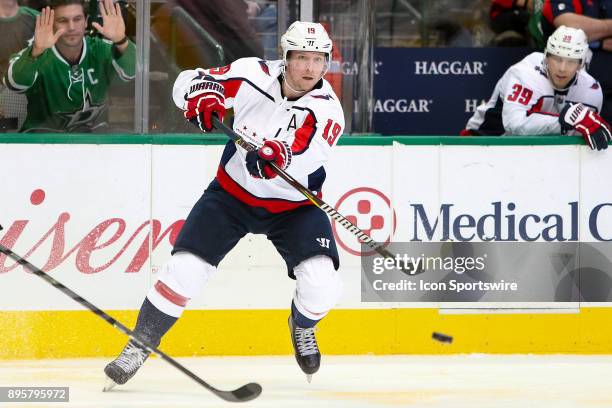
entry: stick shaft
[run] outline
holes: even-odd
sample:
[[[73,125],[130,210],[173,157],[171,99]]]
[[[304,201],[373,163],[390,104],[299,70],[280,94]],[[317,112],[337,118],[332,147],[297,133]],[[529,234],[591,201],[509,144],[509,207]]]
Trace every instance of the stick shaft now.
[[[230,392],[219,390],[212,386],[169,356],[151,344],[142,339],[130,329],[90,302],[39,268],[35,266],[25,259],[15,253],[10,249],[0,244],[0,252],[4,254],[26,268],[30,271],[86,308],[129,337],[140,346],[157,355],[195,381],[199,384],[223,399],[232,398],[224,394],[230,394]]]
[[[376,241],[341,214],[334,208],[315,195],[315,194],[274,163],[270,163],[271,166],[279,176],[297,190],[316,206],[322,210],[335,221],[337,222],[371,248],[385,258],[394,258],[394,255],[384,248],[384,244],[380,243]],[[222,131],[232,140],[238,145],[248,151],[255,151],[256,147],[243,138],[213,115],[213,123],[216,128]]]

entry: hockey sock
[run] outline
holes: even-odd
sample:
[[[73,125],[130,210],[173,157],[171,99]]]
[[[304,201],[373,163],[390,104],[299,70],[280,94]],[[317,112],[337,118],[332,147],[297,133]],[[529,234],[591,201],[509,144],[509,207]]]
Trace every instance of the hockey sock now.
[[[292,317],[296,325],[302,328],[311,328],[315,326],[320,320],[314,320],[310,319],[299,312],[292,300],[291,309]]]
[[[140,310],[134,332],[153,345],[157,347],[161,341],[162,336],[169,330],[178,319],[177,318],[164,313],[158,309],[150,302],[148,298],[145,298]]]

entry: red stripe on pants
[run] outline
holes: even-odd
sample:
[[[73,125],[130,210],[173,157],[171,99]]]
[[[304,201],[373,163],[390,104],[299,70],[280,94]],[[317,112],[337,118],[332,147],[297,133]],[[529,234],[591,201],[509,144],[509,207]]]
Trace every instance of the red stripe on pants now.
[[[165,284],[161,281],[158,280],[154,286],[156,291],[165,298],[171,302],[181,307],[185,307],[189,298],[184,297],[178,294],[171,289]]]

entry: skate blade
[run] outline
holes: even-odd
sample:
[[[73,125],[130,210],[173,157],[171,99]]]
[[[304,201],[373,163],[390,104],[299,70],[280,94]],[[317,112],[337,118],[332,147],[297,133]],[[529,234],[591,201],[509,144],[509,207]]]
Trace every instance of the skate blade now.
[[[310,384],[312,380],[312,376],[314,375],[310,374],[307,374],[306,377],[308,383]]]
[[[105,392],[107,392],[113,389],[117,384],[111,379],[107,376],[106,379],[106,383],[102,391]]]

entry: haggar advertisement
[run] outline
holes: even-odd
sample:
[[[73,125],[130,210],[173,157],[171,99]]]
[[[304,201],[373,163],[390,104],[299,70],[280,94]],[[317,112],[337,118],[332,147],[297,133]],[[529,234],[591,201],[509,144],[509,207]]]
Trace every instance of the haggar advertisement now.
[[[386,135],[458,135],[479,104],[489,99],[498,80],[508,67],[519,61],[532,50],[525,48],[378,48],[374,51],[377,64],[374,79],[374,131]]]

